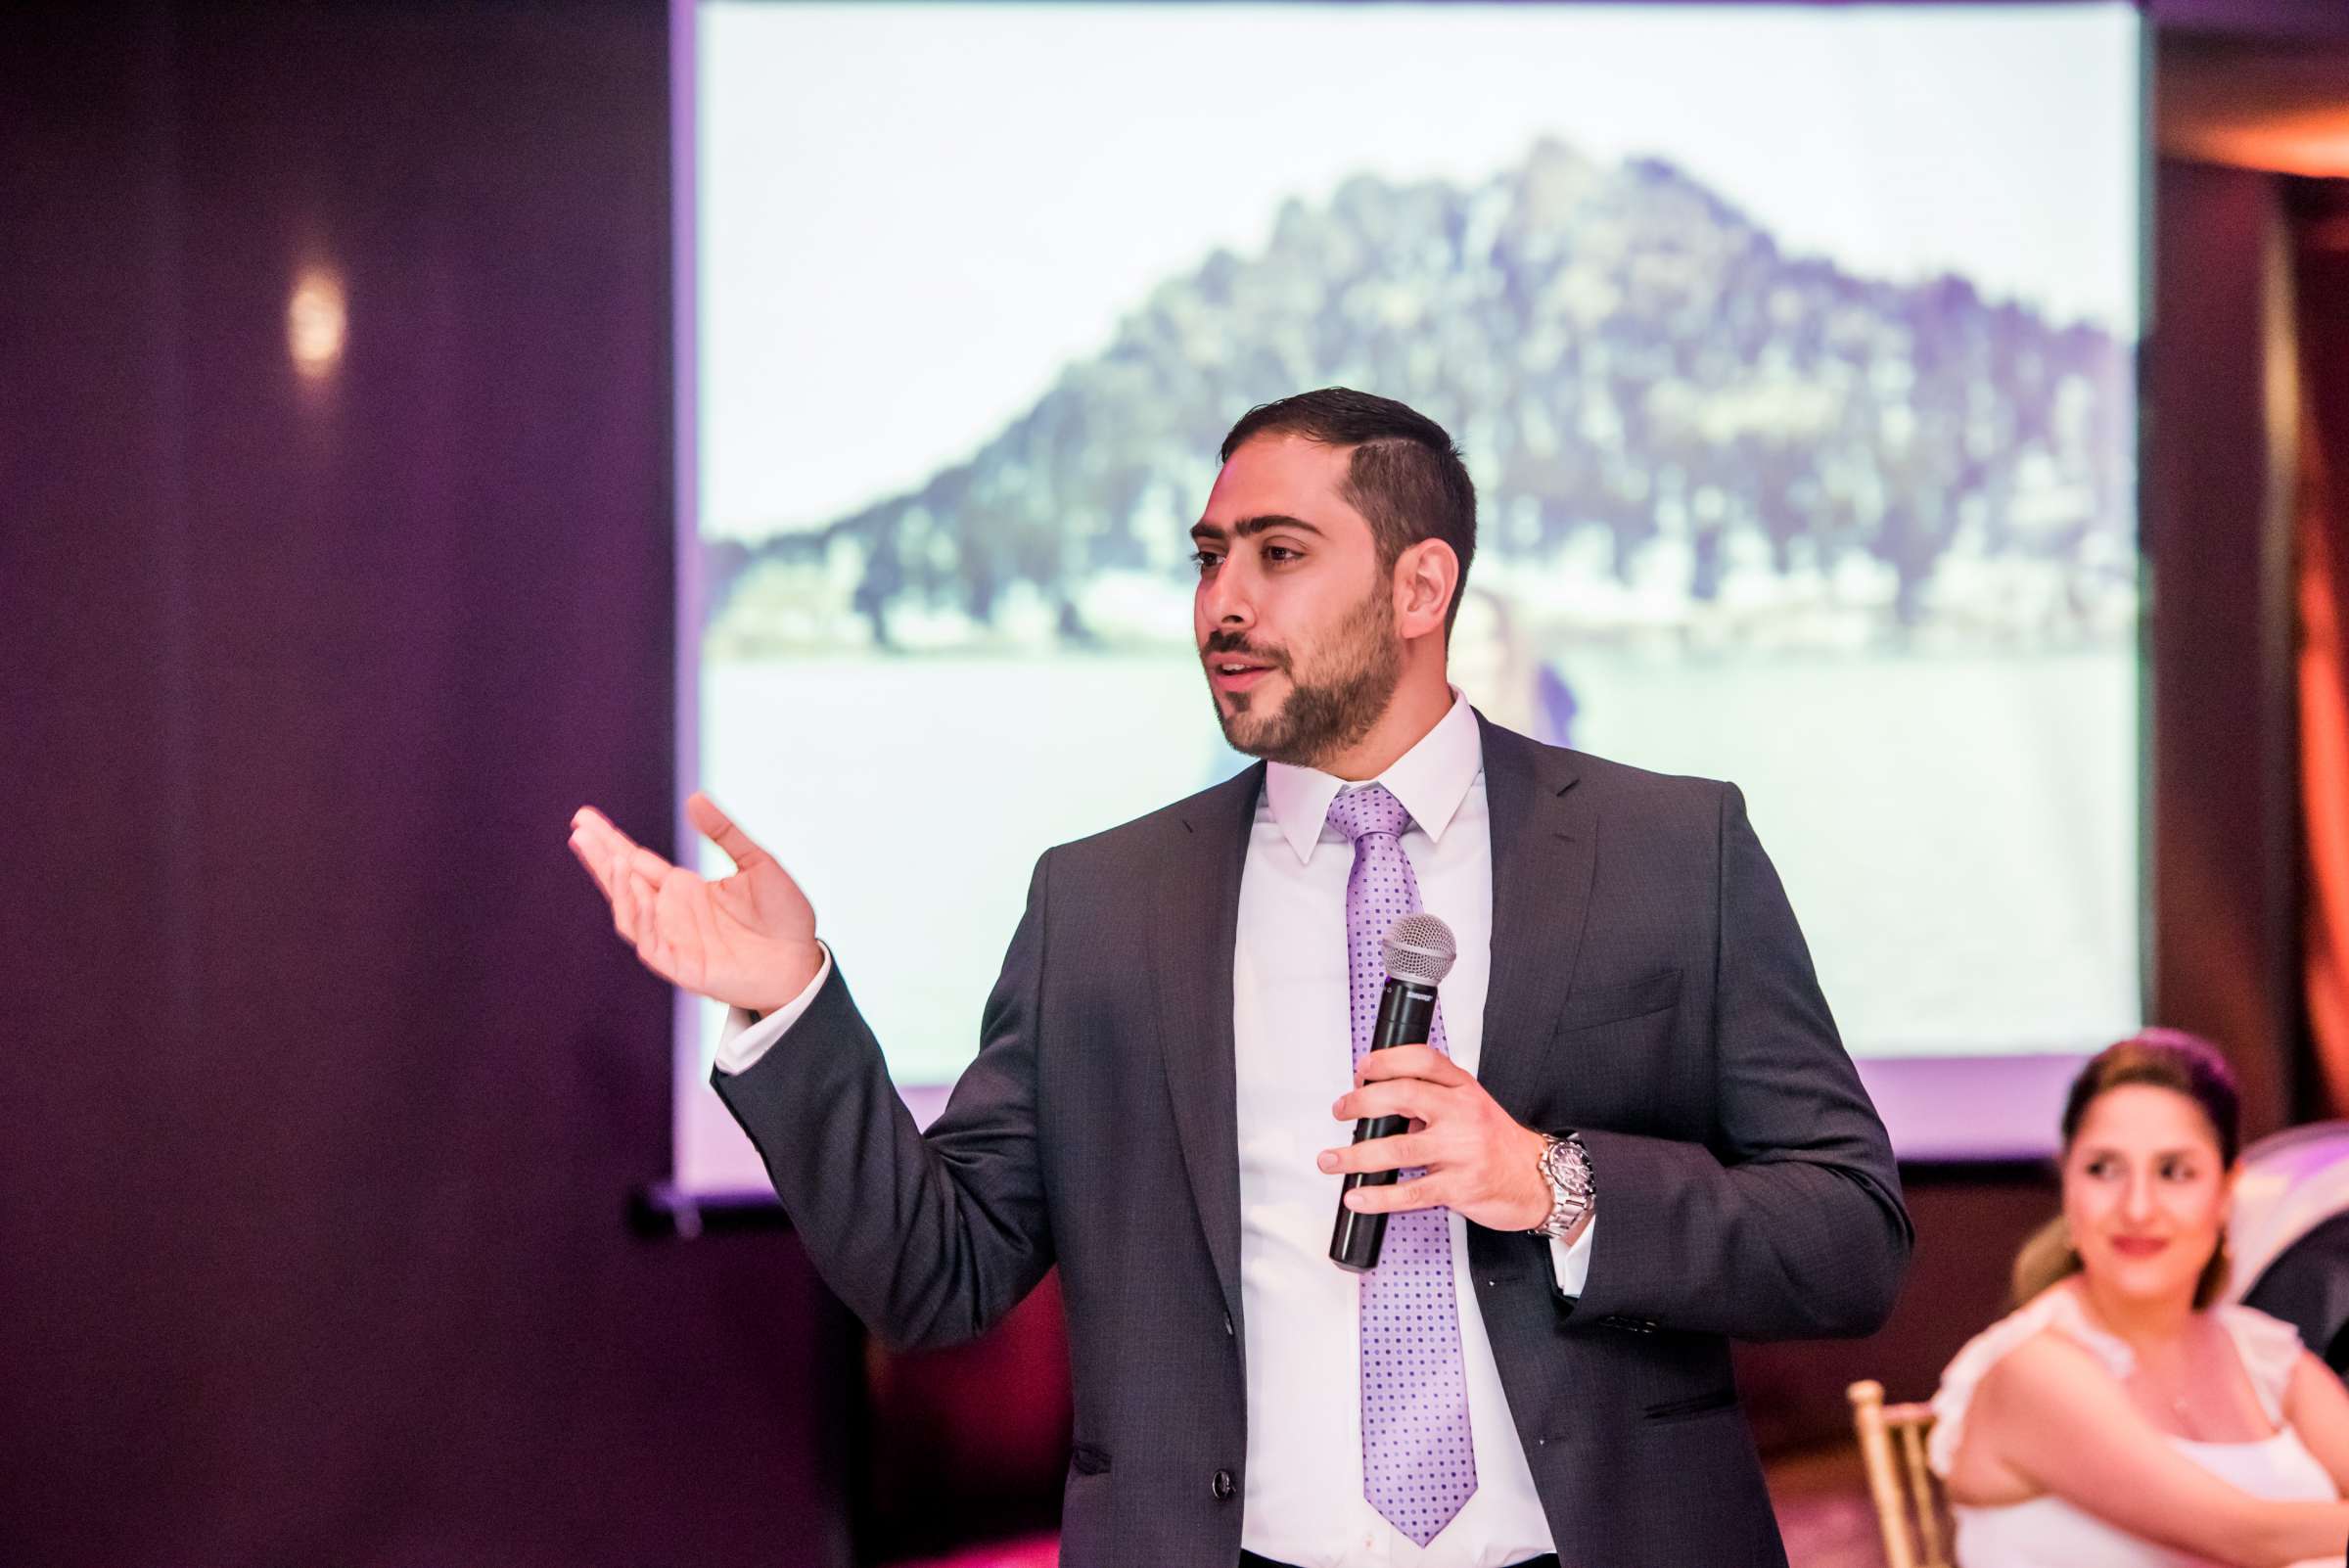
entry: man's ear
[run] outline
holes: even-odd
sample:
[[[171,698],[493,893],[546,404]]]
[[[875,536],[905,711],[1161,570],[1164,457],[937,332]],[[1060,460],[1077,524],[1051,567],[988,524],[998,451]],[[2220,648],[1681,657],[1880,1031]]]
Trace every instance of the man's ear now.
[[[1397,559],[1394,577],[1398,629],[1405,640],[1443,631],[1459,583],[1458,558],[1451,546],[1441,539],[1427,538],[1407,546]]]

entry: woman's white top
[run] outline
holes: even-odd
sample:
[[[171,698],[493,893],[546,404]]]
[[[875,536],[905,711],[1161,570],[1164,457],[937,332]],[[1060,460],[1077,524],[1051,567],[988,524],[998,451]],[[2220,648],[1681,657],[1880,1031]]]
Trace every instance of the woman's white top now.
[[[2167,1439],[2183,1455],[2245,1493],[2273,1500],[2333,1501],[2340,1495],[2331,1477],[2283,1419],[2285,1393],[2303,1349],[2295,1328],[2246,1306],[2222,1306],[2211,1309],[2230,1335],[2276,1435],[2256,1442],[2207,1443],[2172,1436]],[[1994,1506],[1952,1505],[1958,1568],[2203,1568],[2204,1560],[2129,1534],[2058,1497],[2044,1495],[2015,1503]],[[1932,1403],[1936,1418],[1928,1442],[1928,1463],[1946,1482],[1963,1436],[1968,1407],[1981,1381],[2010,1350],[2051,1328],[2094,1354],[2117,1379],[2126,1380],[2134,1369],[2134,1354],[2126,1342],[2091,1321],[2073,1287],[2060,1284],[1971,1339],[1953,1360]],[[2338,1556],[2310,1560],[2333,1565]]]

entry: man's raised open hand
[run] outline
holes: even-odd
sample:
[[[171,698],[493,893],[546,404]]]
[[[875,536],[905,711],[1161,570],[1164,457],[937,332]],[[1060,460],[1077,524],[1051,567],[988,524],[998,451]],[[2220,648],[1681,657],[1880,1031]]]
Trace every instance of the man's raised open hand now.
[[[812,908],[796,881],[704,794],[690,796],[685,808],[693,825],[730,856],[738,870],[714,883],[637,845],[593,807],[583,807],[573,817],[570,847],[608,898],[616,930],[650,970],[683,989],[758,1013],[773,1012],[793,1000],[819,972],[822,960]]]

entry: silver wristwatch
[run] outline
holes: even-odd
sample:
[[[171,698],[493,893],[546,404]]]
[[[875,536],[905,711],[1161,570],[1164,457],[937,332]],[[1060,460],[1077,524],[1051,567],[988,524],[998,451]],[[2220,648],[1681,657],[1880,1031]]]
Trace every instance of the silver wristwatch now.
[[[1539,1166],[1551,1193],[1551,1209],[1545,1221],[1528,1233],[1563,1240],[1595,1205],[1594,1177],[1588,1152],[1577,1134],[1571,1132],[1562,1137],[1544,1134]]]

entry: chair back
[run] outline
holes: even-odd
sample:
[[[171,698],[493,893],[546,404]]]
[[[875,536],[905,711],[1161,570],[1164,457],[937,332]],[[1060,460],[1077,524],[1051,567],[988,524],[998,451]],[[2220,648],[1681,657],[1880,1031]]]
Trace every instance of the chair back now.
[[[1885,1404],[1883,1385],[1871,1379],[1852,1383],[1847,1390],[1870,1495],[1881,1531],[1888,1568],[1952,1568],[1940,1500],[1926,1461],[1925,1439],[1934,1418],[1928,1404]]]

